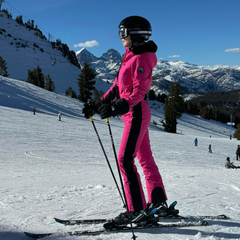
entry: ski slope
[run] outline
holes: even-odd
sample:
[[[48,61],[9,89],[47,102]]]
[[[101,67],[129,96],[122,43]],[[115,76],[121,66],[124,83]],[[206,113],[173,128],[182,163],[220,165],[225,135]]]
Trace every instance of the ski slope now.
[[[59,232],[90,229],[95,230],[103,229],[101,225],[63,226],[55,223],[53,218],[111,218],[123,211],[121,199],[116,188],[97,138],[90,121],[84,118],[81,113],[83,104],[76,100],[41,89],[27,83],[12,79],[0,77],[0,196],[0,240],[28,240],[23,231],[38,232]],[[162,175],[168,197],[168,203],[178,200],[177,208],[182,215],[210,215],[225,214],[231,219],[226,220],[208,220],[209,226],[174,229],[158,229],[135,232],[139,240],[149,240],[162,239],[166,240],[227,239],[240,239],[240,195],[239,170],[225,169],[224,162],[228,155],[234,163],[239,166],[240,162],[235,160],[235,150],[239,142],[234,139],[229,141],[229,128],[225,125],[215,121],[208,121],[195,116],[185,114],[178,121],[178,134],[172,134],[164,132],[159,121],[164,118],[162,104],[151,102],[152,108],[152,119],[158,122],[157,126],[151,124],[149,129],[153,154]],[[94,121],[116,176],[118,176],[107,125],[105,120],[101,120],[98,116],[94,116]],[[45,239],[55,240],[83,239],[96,240],[131,240],[131,233],[118,233],[95,236],[76,237],[70,236],[52,236]],[[118,149],[120,143],[123,126],[121,118],[109,118],[116,148]],[[144,176],[136,158],[136,163],[144,185]],[[198,137],[199,147],[194,147],[193,140]],[[208,144],[212,144],[213,153],[208,153]],[[58,112],[62,112],[62,121],[58,121]],[[32,112],[32,108],[36,106],[36,116]]]

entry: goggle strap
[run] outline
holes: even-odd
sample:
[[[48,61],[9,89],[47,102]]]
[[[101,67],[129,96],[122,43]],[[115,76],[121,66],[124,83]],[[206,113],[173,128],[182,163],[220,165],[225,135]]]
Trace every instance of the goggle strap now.
[[[130,34],[152,34],[152,31],[147,31],[141,30],[143,31],[130,31]]]

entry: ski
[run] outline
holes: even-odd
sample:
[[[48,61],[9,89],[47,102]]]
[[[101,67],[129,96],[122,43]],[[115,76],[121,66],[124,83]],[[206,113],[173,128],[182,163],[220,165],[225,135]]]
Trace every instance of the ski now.
[[[218,220],[224,219],[228,219],[228,217],[226,215],[223,214],[219,215],[210,215],[196,216],[198,215],[194,216],[186,216],[182,218],[189,219],[204,219],[209,220],[220,219]]]
[[[108,221],[110,221],[110,219],[75,219],[77,220],[64,219],[54,218],[55,221],[61,224],[68,225],[73,225],[88,224],[100,223],[104,223]]]
[[[110,221],[110,219],[74,219],[76,220],[64,219],[54,218],[56,222],[66,225],[73,225],[90,224],[94,224],[104,223]],[[218,219],[227,219],[227,216],[225,215],[215,215],[195,216],[183,216],[177,215],[175,216],[159,216],[159,220],[169,219],[172,220],[185,219],[196,220],[200,220],[207,219],[205,220]]]
[[[61,233],[36,233],[24,232],[25,235],[31,238],[37,239],[40,238],[46,237],[51,235],[68,236],[79,236],[94,235],[98,235],[111,233],[130,232],[132,232],[131,227],[125,226],[126,227],[121,227],[109,229],[100,230],[96,231],[76,231]],[[205,221],[200,221],[198,222],[183,222],[177,223],[163,224],[159,224],[143,226],[134,226],[133,229],[139,231],[146,229],[152,229],[171,228],[175,228],[201,226],[205,226],[209,224]]]

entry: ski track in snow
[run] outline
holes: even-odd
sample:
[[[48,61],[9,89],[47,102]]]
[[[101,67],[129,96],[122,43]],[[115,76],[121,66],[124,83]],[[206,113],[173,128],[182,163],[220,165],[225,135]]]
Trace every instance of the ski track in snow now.
[[[75,226],[62,226],[54,221],[53,217],[74,219],[81,218],[111,218],[123,211],[121,199],[116,188],[97,138],[90,121],[83,118],[81,114],[83,104],[78,101],[44,91],[31,85],[26,86],[23,82],[15,84],[15,80],[0,78],[0,101],[6,103],[7,98],[9,106],[0,106],[0,203],[0,240],[25,240],[30,239],[24,236],[23,231],[38,232],[60,232],[91,229],[96,230],[102,229],[102,224]],[[239,142],[234,139],[229,141],[229,128],[225,125],[218,122],[204,120],[198,117],[185,114],[178,121],[178,134],[170,134],[163,131],[159,121],[164,117],[162,104],[157,103],[161,108],[152,109],[152,119],[159,123],[157,126],[150,125],[150,136],[153,155],[161,173],[168,197],[168,203],[178,200],[177,208],[182,215],[210,215],[225,214],[231,219],[226,220],[208,220],[209,226],[174,229],[159,229],[136,232],[137,239],[152,240],[158,239],[171,240],[195,240],[200,239],[209,240],[240,239],[240,196],[239,169],[224,169],[224,163],[227,156],[238,166],[240,162],[235,161],[235,149]],[[104,147],[117,179],[118,175],[107,124],[97,116],[93,117]],[[56,235],[44,239],[65,240],[90,240],[120,240],[131,239],[131,233],[118,233],[93,236],[72,237]],[[110,122],[117,151],[120,143],[123,127],[121,119],[111,117]],[[34,101],[40,109],[36,108],[36,115],[32,115],[32,98],[30,91],[35,93]],[[144,175],[136,158],[136,164],[145,190]],[[11,95],[12,86],[22,95]],[[58,111],[62,111],[62,122],[58,121],[57,115]],[[193,141],[197,137],[199,141],[199,147],[194,147]],[[213,153],[208,153],[208,144],[212,144]]]

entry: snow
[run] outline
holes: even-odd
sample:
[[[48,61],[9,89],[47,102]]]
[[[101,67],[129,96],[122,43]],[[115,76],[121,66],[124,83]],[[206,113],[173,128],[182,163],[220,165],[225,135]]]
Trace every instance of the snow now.
[[[122,203],[109,170],[104,156],[91,122],[83,117],[82,112],[83,103],[77,100],[46,91],[24,82],[12,79],[0,77],[0,130],[1,134],[0,143],[0,240],[28,240],[22,232],[26,231],[43,233],[48,232],[62,232],[91,229],[91,230],[102,229],[102,225],[62,226],[54,222],[54,217],[75,219],[80,218],[111,218],[123,211]],[[162,104],[150,102],[152,106],[152,120],[156,121],[158,125],[151,124],[149,128],[153,154],[162,175],[168,197],[168,203],[178,200],[177,208],[182,215],[210,215],[225,214],[231,219],[226,220],[208,220],[209,226],[174,229],[158,229],[135,232],[139,239],[148,240],[162,239],[166,240],[229,239],[240,239],[240,194],[239,169],[225,169],[224,164],[227,155],[236,165],[240,165],[235,159],[235,151],[238,141],[229,139],[229,126],[215,121],[204,120],[197,116],[185,114],[178,121],[178,134],[166,133],[162,128],[159,121],[164,118]],[[94,116],[94,121],[114,172],[118,176],[107,125],[105,120],[101,120],[98,116]],[[116,239],[120,240],[131,239],[131,233],[119,233],[96,236],[77,237],[60,235],[52,236],[45,239],[63,240],[76,239],[107,240]],[[120,118],[109,118],[116,148],[118,150],[123,129],[123,124]],[[140,165],[135,161],[145,187],[144,178]],[[193,141],[197,137],[199,141],[199,147],[194,147]],[[212,144],[213,153],[208,153],[208,144]],[[62,121],[58,121],[57,113],[62,112]],[[36,115],[33,115],[32,110],[36,106]]]
[[[83,48],[78,51],[76,51],[76,55],[80,54],[84,49],[85,51],[85,48]]]

